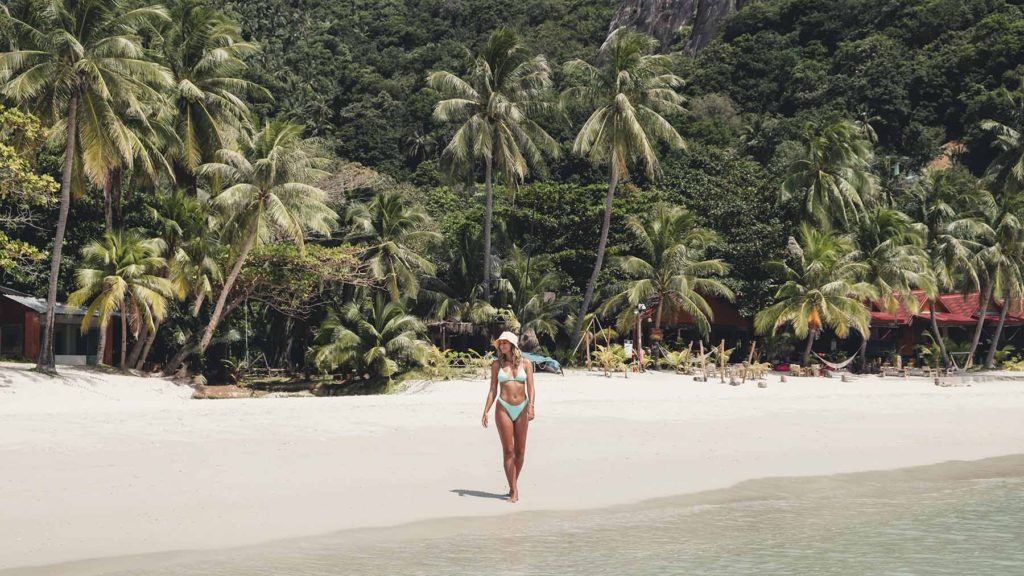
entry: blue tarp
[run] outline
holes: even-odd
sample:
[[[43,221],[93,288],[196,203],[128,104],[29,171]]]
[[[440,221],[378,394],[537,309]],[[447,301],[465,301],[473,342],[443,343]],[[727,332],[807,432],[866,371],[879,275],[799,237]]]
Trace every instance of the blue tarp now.
[[[560,364],[558,361],[552,358],[530,353],[522,352],[522,356],[533,364],[535,371],[538,370],[555,373],[561,373],[562,371]]]

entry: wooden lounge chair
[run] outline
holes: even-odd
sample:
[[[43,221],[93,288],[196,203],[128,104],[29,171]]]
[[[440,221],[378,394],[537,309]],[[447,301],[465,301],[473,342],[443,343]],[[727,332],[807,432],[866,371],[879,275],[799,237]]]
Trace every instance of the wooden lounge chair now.
[[[901,376],[905,378],[907,377],[908,373],[907,369],[902,367],[897,367],[887,363],[882,365],[881,370],[881,376]]]

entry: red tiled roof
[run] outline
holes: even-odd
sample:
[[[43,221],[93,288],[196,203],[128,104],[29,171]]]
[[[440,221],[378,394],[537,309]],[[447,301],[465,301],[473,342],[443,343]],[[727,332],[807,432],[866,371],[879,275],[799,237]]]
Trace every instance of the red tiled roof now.
[[[978,292],[966,294],[942,294],[935,301],[935,316],[937,324],[945,326],[963,326],[976,324],[980,312],[979,307],[980,298]],[[894,314],[884,309],[879,302],[872,303],[872,324],[889,325],[893,324],[910,325],[915,318],[931,322],[931,318],[927,299],[923,291],[915,290],[912,295],[918,300],[918,313],[911,315],[906,306],[901,304]],[[1007,314],[1006,323],[1012,325],[1024,324],[1024,301],[1018,301]],[[998,322],[998,314],[1001,309],[1001,302],[991,302],[986,311],[985,322]]]
[[[979,304],[980,298],[978,293],[971,293],[966,295],[958,294],[944,294],[939,296],[939,300],[945,309],[951,313],[968,318],[976,318],[980,307]]]
[[[958,314],[935,312],[935,317],[937,324],[945,326],[960,325],[969,326],[977,324],[977,319],[972,317]],[[929,311],[925,311],[916,315],[916,317],[930,321],[931,317]]]

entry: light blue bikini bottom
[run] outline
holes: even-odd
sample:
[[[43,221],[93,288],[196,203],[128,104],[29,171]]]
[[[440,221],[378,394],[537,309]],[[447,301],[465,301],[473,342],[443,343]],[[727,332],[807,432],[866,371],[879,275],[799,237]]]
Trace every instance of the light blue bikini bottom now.
[[[523,402],[517,405],[512,405],[500,398],[497,399],[500,404],[505,410],[513,422],[515,422],[529,402],[529,398],[528,395]]]

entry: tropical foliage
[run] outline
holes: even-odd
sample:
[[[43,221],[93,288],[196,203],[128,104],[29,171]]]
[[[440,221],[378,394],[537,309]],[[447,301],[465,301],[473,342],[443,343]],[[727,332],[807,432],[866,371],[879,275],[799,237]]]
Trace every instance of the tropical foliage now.
[[[120,0],[91,0],[80,2],[47,2],[40,0],[24,0],[4,5],[1,13],[3,29],[10,34],[10,50],[0,54],[0,94],[28,108],[42,119],[59,127],[65,140],[59,213],[51,260],[46,316],[42,329],[42,344],[37,369],[54,371],[53,345],[54,315],[57,293],[57,282],[73,184],[80,192],[86,177],[100,186],[105,183],[111,170],[131,163],[142,144],[127,124],[129,117],[146,118],[150,103],[159,100],[157,90],[171,82],[169,71],[157,63],[142,58],[144,51],[137,31],[168,17],[160,5],[136,7]]]
[[[216,153],[216,162],[205,164],[199,170],[200,175],[211,177],[226,187],[215,193],[212,202],[227,215],[223,225],[228,233],[238,238],[238,250],[199,345],[199,351],[203,353],[211,341],[234,283],[251,250],[259,243],[282,238],[302,248],[306,231],[327,235],[333,229],[337,214],[325,204],[325,192],[312,184],[327,174],[320,169],[323,162],[314,145],[301,137],[301,126],[282,122],[270,122],[257,133],[240,139],[239,150],[223,148]]]
[[[659,332],[667,314],[672,319],[679,310],[689,315],[702,335],[709,334],[714,313],[705,297],[716,296],[731,300],[735,298],[733,292],[717,278],[728,273],[728,265],[718,259],[704,259],[704,253],[718,239],[716,234],[698,226],[696,215],[681,208],[660,203],[648,219],[630,218],[629,225],[639,246],[639,256],[620,256],[613,262],[628,278],[622,291],[608,299],[603,307],[606,311],[620,310],[620,326],[628,326],[634,321],[634,312],[638,305],[652,300],[657,302],[654,317],[654,331]]]
[[[512,31],[502,29],[492,33],[475,61],[468,82],[447,71],[432,72],[427,78],[427,85],[447,98],[438,102],[433,117],[440,122],[457,122],[461,124],[441,154],[441,166],[452,182],[471,173],[473,160],[483,161],[484,170],[485,199],[483,245],[483,300],[491,302],[491,239],[493,212],[493,184],[495,171],[502,176],[510,188],[522,182],[531,168],[542,168],[544,164],[543,154],[558,155],[559,145],[535,120],[547,105],[546,92],[551,88],[550,71],[544,56],[532,56]]]
[[[861,0],[750,2],[722,24],[720,37],[694,55],[622,27],[606,34],[618,3],[554,0],[375,3],[206,0],[129,1],[11,0],[0,6],[0,265],[5,287],[48,296],[39,368],[51,371],[54,304],[71,294],[97,311],[86,324],[120,319],[124,368],[249,373],[258,365],[298,372],[331,371],[385,385],[417,362],[426,338],[486,352],[490,335],[504,329],[522,329],[524,344],[576,363],[599,342],[608,358],[616,354],[614,324],[626,337],[641,303],[653,308],[652,332],[683,317],[701,337],[720,341],[708,299],[727,299],[763,333],[762,347],[787,356],[786,337],[806,338],[805,358],[819,336],[867,351],[870,309],[910,313],[929,321],[937,359],[964,352],[991,366],[997,361],[1024,285],[1020,193],[1024,188],[1024,79],[1020,70],[1024,16],[1013,2],[934,3],[923,0],[881,0],[866,11]],[[940,294],[978,292],[980,315],[958,344],[936,319]],[[427,362],[440,371],[440,350]]]
[[[87,246],[82,253],[83,267],[79,268],[76,275],[78,288],[68,299],[70,305],[88,305],[81,331],[87,332],[94,317],[99,319],[100,341],[97,356],[102,363],[108,322],[116,311],[120,317],[121,333],[120,366],[127,369],[127,347],[129,328],[136,337],[144,325],[150,331],[166,317],[169,299],[178,296],[171,282],[160,274],[167,262],[162,255],[167,247],[158,239],[146,238],[137,231],[125,231],[105,235],[103,239]]]
[[[357,376],[382,378],[386,380],[386,390],[390,390],[393,380],[403,364],[423,362],[431,346],[420,338],[425,329],[423,323],[414,316],[407,314],[401,304],[378,296],[366,309],[353,302],[347,303],[339,309],[329,312],[318,333],[319,346],[314,349],[312,360],[319,368],[327,370],[346,369]]]
[[[875,178],[870,169],[872,154],[870,143],[852,121],[838,121],[818,130],[811,124],[805,130],[805,147],[800,155],[790,166],[780,189],[782,202],[794,197],[801,203],[805,216],[827,226],[835,219],[845,224],[864,212],[866,203],[872,201],[876,187]]]
[[[579,59],[568,62],[564,67],[571,86],[561,93],[562,106],[583,109],[589,114],[573,143],[573,152],[596,165],[607,164],[610,176],[595,264],[584,293],[572,339],[576,340],[582,329],[582,318],[589,308],[604,259],[616,190],[618,185],[630,176],[630,165],[639,164],[648,178],[654,178],[660,168],[655,145],[662,141],[674,148],[684,148],[686,143],[663,114],[682,114],[682,96],[675,91],[682,86],[683,80],[671,72],[670,57],[652,53],[655,47],[653,38],[633,32],[626,28],[618,28],[610,34],[604,46],[603,63],[599,68]]]
[[[25,280],[39,274],[39,263],[45,259],[45,252],[18,237],[18,233],[29,227],[37,224],[39,210],[54,203],[59,186],[51,176],[37,173],[35,168],[37,152],[45,136],[37,118],[17,111],[0,107],[0,202],[5,207],[0,214],[0,278],[6,279]],[[8,143],[17,143],[16,147]]]
[[[413,206],[398,192],[391,190],[376,195],[369,202],[353,204],[347,217],[353,226],[346,239],[354,244],[366,246],[361,256],[369,265],[373,276],[383,280],[392,301],[396,302],[405,297],[415,296],[418,290],[418,278],[424,274],[431,274],[435,271],[433,264],[418,254],[415,248],[417,244],[436,238],[436,233],[426,228],[429,221],[428,215],[417,207]]]
[[[776,295],[777,303],[759,312],[755,318],[755,327],[760,334],[774,334],[781,326],[790,325],[797,338],[808,338],[803,355],[803,364],[807,366],[814,340],[826,327],[834,331],[839,338],[846,338],[852,329],[863,337],[869,332],[870,314],[865,304],[877,296],[875,288],[863,280],[869,268],[858,259],[857,249],[852,237],[816,228],[806,223],[801,226],[799,243],[791,239],[789,261],[778,261],[773,264],[783,282]]]

